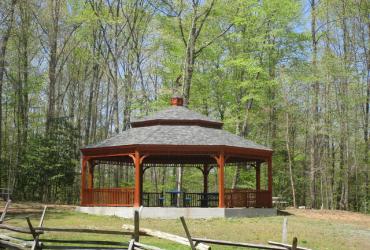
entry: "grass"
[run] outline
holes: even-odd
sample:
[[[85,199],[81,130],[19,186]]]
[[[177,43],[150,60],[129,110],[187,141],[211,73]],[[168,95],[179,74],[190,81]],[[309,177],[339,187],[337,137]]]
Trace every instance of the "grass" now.
[[[314,249],[370,249],[370,216],[355,213],[335,211],[301,210],[287,210],[291,214],[288,218],[288,238],[291,239],[296,236],[300,245]],[[196,220],[186,220],[192,236],[245,242],[267,244],[267,240],[281,241],[281,234],[282,216],[269,217]],[[56,206],[48,210],[45,221],[45,227],[69,227],[92,228],[119,230],[123,224],[133,224],[132,220],[109,216],[88,215],[73,211],[69,208]],[[27,227],[24,217],[29,215],[33,224],[37,226],[41,211],[41,207],[36,205],[24,205],[15,206],[14,211],[6,217],[10,219],[7,224]],[[141,226],[185,236],[180,220],[141,219]],[[122,236],[93,235],[70,233],[46,233],[40,239],[70,239],[110,240],[128,242],[130,238]],[[167,241],[151,237],[141,237],[141,242],[167,249],[189,249],[188,247]],[[238,249],[221,246],[212,246],[212,249]],[[23,209],[33,207],[33,209]]]

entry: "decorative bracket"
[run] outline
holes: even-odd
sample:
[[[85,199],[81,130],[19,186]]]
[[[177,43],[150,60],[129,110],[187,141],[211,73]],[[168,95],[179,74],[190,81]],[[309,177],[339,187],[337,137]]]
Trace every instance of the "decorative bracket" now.
[[[129,154],[128,156],[132,158],[134,162],[135,163],[137,159],[136,156],[137,153],[139,155],[139,159],[138,160],[139,160],[139,164],[142,164],[143,160],[150,155],[147,154],[140,157],[139,153],[138,152],[134,154]]]

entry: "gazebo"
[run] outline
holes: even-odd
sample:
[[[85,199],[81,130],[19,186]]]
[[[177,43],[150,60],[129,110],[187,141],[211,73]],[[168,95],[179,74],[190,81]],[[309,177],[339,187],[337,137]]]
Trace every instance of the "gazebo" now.
[[[169,108],[163,110],[135,121],[131,122],[131,128],[117,135],[96,144],[87,146],[81,149],[82,156],[81,183],[81,211],[108,214],[122,214],[122,209],[143,207],[167,207],[167,209],[175,209],[186,208],[188,214],[191,208],[216,208],[225,210],[235,208],[272,208],[272,149],[263,146],[222,129],[223,123],[193,111],[183,106],[183,99],[179,97],[173,97]],[[143,172],[150,167],[162,167],[173,164],[177,164],[189,166],[195,166],[202,171],[203,179],[203,192],[195,193],[178,191],[175,195],[171,194],[171,202],[164,202],[164,193],[143,192]],[[101,163],[129,163],[134,169],[134,187],[94,188],[94,168]],[[255,189],[225,188],[225,164],[247,164],[255,169]],[[212,168],[217,169],[217,192],[208,193],[208,176]],[[266,166],[265,172],[267,176],[267,188],[261,189],[261,166]],[[175,197],[178,203],[173,202]],[[180,196],[181,203],[178,202]]]

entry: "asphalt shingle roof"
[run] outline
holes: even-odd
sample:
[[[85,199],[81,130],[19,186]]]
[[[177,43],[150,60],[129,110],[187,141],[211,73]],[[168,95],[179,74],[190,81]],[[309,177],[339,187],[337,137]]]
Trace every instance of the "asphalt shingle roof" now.
[[[210,128],[198,126],[181,126],[177,125],[173,126],[165,125],[156,125],[154,126],[140,127],[128,129],[119,134],[94,145],[87,146],[86,148],[94,148],[107,147],[131,145],[135,145],[139,144],[144,145],[214,145],[221,145],[255,149],[266,150],[272,150],[266,147],[221,129]]]
[[[206,146],[228,146],[255,149],[272,151],[271,149],[231,133],[222,129],[222,122],[211,118],[188,109],[182,106],[171,106],[171,107],[153,114],[137,120],[131,123],[132,128],[96,144],[87,146],[84,148],[98,148],[133,145],[175,145]]]
[[[196,121],[200,120],[205,122],[218,123],[221,125],[223,124],[222,122],[193,111],[189,109],[182,106],[171,106],[171,107],[147,116],[143,118],[135,120],[131,123],[134,128],[135,123],[141,122],[145,122],[155,120],[163,120],[192,121]]]

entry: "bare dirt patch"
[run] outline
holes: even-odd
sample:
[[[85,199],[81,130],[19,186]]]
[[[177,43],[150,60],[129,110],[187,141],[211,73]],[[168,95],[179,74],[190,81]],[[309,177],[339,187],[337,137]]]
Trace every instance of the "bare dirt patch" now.
[[[312,219],[326,220],[339,222],[353,224],[357,224],[367,226],[370,228],[370,215],[363,214],[354,212],[335,210],[325,210],[303,209],[299,209],[287,208],[286,212],[293,215],[307,218]]]
[[[33,213],[37,213],[39,212],[41,213],[45,205],[47,205],[48,209],[69,210],[74,210],[76,206],[67,205],[47,204],[43,204],[31,202],[13,203],[12,201],[10,208],[8,209],[8,213],[11,214]],[[2,213],[5,206],[6,202],[0,201],[0,214]]]

